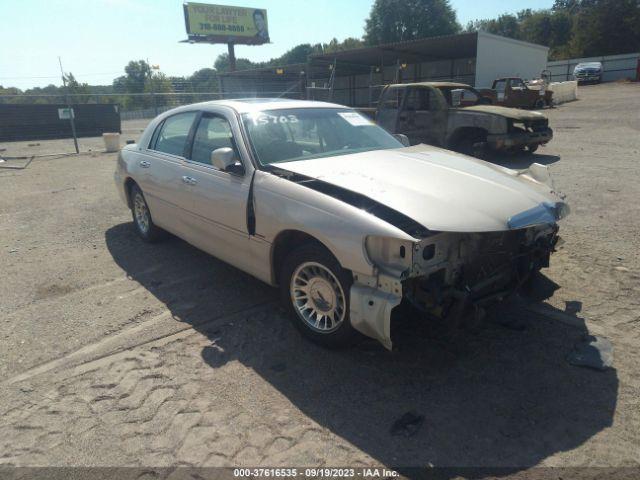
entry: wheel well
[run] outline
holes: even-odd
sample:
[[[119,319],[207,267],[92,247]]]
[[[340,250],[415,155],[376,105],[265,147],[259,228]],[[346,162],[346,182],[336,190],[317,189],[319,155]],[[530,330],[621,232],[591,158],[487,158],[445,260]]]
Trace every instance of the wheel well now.
[[[127,178],[124,185],[127,203],[128,208],[132,208],[131,189],[133,185],[137,185],[135,181],[131,178]]]
[[[279,233],[273,242],[271,259],[272,257],[272,278],[275,284],[279,284],[280,267],[287,254],[293,250],[303,245],[314,244],[326,250],[333,255],[329,249],[320,241],[314,237],[304,232],[296,230],[286,230]]]
[[[477,127],[461,127],[453,132],[448,141],[448,146],[451,147],[458,145],[461,140],[467,138],[486,138],[487,132],[485,129]]]

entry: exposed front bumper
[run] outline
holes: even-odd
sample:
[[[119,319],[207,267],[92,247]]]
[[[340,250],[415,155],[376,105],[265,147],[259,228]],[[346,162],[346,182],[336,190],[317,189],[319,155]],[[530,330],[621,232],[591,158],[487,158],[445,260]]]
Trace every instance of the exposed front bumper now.
[[[518,289],[536,271],[549,265],[549,256],[556,249],[558,227],[556,222],[568,214],[569,209],[563,201],[554,203],[548,202],[513,216],[507,221],[508,229],[488,232],[439,232],[414,243],[410,250],[409,265],[406,270],[396,270],[376,268],[371,276],[353,272],[353,283],[350,290],[350,319],[353,327],[365,335],[377,339],[388,349],[392,349],[391,330],[391,313],[404,299],[428,315],[455,325],[472,306],[477,309],[487,304],[500,300]]]
[[[495,134],[487,136],[487,144],[493,149],[498,150],[524,146],[546,144],[553,138],[553,131],[550,127],[543,130],[528,132],[515,132],[504,134]]]

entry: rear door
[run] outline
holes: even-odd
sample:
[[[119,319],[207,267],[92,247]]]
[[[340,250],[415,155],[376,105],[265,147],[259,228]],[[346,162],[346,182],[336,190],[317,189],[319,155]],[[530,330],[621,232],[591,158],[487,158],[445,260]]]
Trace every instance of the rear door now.
[[[397,130],[398,124],[398,118],[402,104],[404,88],[397,88],[389,87],[384,90],[378,103],[378,110],[376,120],[379,125],[390,133],[404,133]]]
[[[178,234],[182,233],[184,229],[183,217],[184,211],[188,208],[190,199],[185,187],[182,171],[189,135],[199,112],[191,111],[176,114],[168,117],[157,127],[146,150],[140,157],[140,164],[145,172],[145,180],[140,184],[148,204],[155,223],[164,228]]]
[[[407,135],[412,145],[422,143],[426,143],[434,145],[440,145],[444,137],[444,133],[446,129],[446,112],[437,101],[436,92],[430,88],[426,87],[409,87],[406,92],[402,111],[399,117],[397,132]]]
[[[242,147],[239,128],[232,113],[221,109],[219,112],[203,112],[194,130],[192,147],[188,150],[184,168],[184,176],[188,178],[190,199],[188,220],[189,225],[188,240],[192,243],[215,256],[246,270],[252,270],[245,265],[250,259],[247,253],[249,237],[247,222],[247,206],[251,184],[252,169],[247,153]],[[222,171],[211,164],[211,153],[218,148],[233,148],[237,159],[235,172]]]

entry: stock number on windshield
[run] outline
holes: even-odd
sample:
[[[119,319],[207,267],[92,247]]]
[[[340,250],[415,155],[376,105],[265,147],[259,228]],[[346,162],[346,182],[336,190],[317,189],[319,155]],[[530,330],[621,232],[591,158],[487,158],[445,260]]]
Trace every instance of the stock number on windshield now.
[[[252,118],[253,124],[257,126],[258,125],[274,124],[297,123],[299,119],[294,115],[282,115],[278,116],[274,115],[259,115]]]

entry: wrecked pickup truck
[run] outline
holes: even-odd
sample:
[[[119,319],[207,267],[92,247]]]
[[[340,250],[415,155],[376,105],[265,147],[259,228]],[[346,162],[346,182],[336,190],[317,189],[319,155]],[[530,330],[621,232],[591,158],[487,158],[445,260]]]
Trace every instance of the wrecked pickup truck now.
[[[425,143],[446,148],[483,159],[488,150],[514,153],[522,150],[532,153],[552,139],[553,133],[548,124],[548,119],[541,113],[490,105],[492,99],[482,96],[480,92],[465,84],[449,82],[424,82],[418,83],[389,85],[384,87],[379,100],[377,109],[359,109],[373,119],[390,133],[407,135],[411,144]]]
[[[493,83],[491,89],[478,89],[479,93],[484,96],[492,99],[493,104],[509,107],[522,108],[531,108],[540,109],[551,106],[553,102],[553,92],[547,88],[547,84],[544,79],[540,79],[527,83],[518,77],[498,78]]]
[[[159,241],[167,230],[201,249],[278,288],[294,325],[309,339],[331,348],[351,343],[359,331],[391,348],[391,313],[404,299],[438,321],[453,322],[470,311],[498,300],[517,290],[531,275],[547,265],[558,239],[558,222],[569,210],[552,185],[547,168],[534,163],[528,171],[515,171],[432,146],[420,145],[406,148],[399,140],[354,110],[336,104],[278,99],[219,100],[181,107],[165,112],[149,123],[137,144],[126,145],[119,154],[114,178],[121,197],[132,212],[134,229],[145,242]]]

